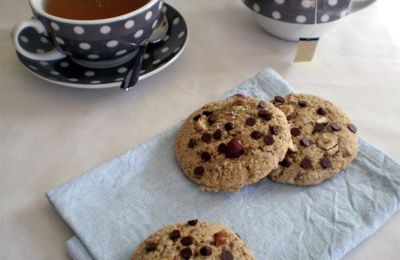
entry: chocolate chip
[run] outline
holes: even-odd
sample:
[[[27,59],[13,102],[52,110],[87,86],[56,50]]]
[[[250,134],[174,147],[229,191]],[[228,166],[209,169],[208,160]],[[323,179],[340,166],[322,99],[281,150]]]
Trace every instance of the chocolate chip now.
[[[262,108],[266,108],[268,105],[268,103],[264,101],[260,101],[258,105],[258,107]]]
[[[213,114],[213,112],[211,111],[204,111],[202,114],[208,117],[209,116]]]
[[[225,153],[226,149],[226,144],[222,143],[218,146],[218,152],[223,153]]]
[[[285,102],[285,98],[281,96],[275,96],[274,100],[277,102],[281,102],[281,103]]]
[[[307,107],[308,104],[307,101],[303,100],[299,100],[298,103],[299,106],[305,108],[303,107]]]
[[[194,139],[190,139],[188,145],[189,148],[193,148],[196,144],[196,140]]]
[[[322,115],[326,115],[327,114],[327,110],[325,108],[319,107],[317,110],[317,114]]]
[[[292,163],[290,159],[288,159],[290,158],[286,156],[280,163],[281,166],[286,167],[290,167],[290,166]]]
[[[321,132],[325,129],[326,125],[327,124],[316,123],[314,126],[314,132]]]
[[[185,259],[189,259],[192,255],[192,251],[191,249],[187,247],[187,248],[182,249],[180,253],[180,256]]]
[[[156,249],[157,245],[157,243],[153,242],[149,242],[147,243],[146,244],[146,251],[149,252],[154,251]]]
[[[218,129],[213,133],[213,135],[214,139],[219,140],[221,139],[222,135],[222,131]]]
[[[175,241],[181,237],[181,235],[180,230],[174,230],[169,234],[169,238],[174,241]]]
[[[268,121],[272,119],[272,114],[265,110],[261,110],[257,113],[259,114],[257,115],[263,119]]]
[[[196,167],[194,170],[194,174],[198,176],[203,176],[204,172],[204,168],[200,166]]]
[[[183,237],[181,240],[182,245],[186,246],[190,246],[189,245],[193,244],[193,240],[194,240],[192,236],[185,236],[187,237]]]
[[[348,124],[348,126],[347,126],[350,131],[354,133],[358,132],[357,131],[357,127],[356,126],[352,124]]]
[[[292,136],[298,136],[302,133],[301,132],[300,128],[292,128],[291,131],[290,130]]]
[[[211,159],[211,157],[210,153],[206,152],[202,152],[201,155],[202,160],[206,161],[210,161]]]
[[[217,119],[215,115],[210,115],[212,116],[209,116],[207,120],[210,125],[212,125],[216,120]]]
[[[211,248],[207,246],[204,246],[200,248],[200,252],[199,250],[201,256],[208,256],[212,255],[212,250]]]
[[[306,158],[304,158],[301,163],[301,167],[304,169],[308,169],[312,168],[312,163],[310,159]]]
[[[258,131],[253,131],[251,134],[251,138],[258,140],[259,139],[262,137],[262,133]]]
[[[237,158],[241,156],[244,152],[244,147],[242,144],[240,139],[238,138],[232,138],[228,144],[226,145],[225,152],[226,157],[231,158]]]
[[[267,145],[272,145],[274,142],[274,140],[272,136],[270,135],[266,135],[264,138],[264,143]]]
[[[330,168],[332,167],[332,163],[331,162],[328,158],[324,157],[320,160],[320,164],[323,168],[327,169],[325,168]]]
[[[296,116],[297,118],[298,112],[294,111],[296,112],[290,113],[292,114],[287,115],[287,120],[291,120],[295,118]]]
[[[197,115],[193,117],[194,122],[195,121],[199,121],[198,120],[201,116],[202,115]]]
[[[218,246],[225,244],[227,242],[228,236],[226,232],[225,231],[222,231],[218,232],[213,235],[214,239],[214,243],[217,247]]]
[[[272,126],[271,125],[270,130],[273,135],[278,135],[280,132],[281,128],[278,126]]]
[[[210,143],[211,139],[212,139],[212,135],[208,133],[204,133],[201,137],[201,140],[206,143]]]
[[[221,260],[233,260],[233,256],[231,252],[226,250],[223,250],[221,254]]]
[[[254,118],[250,117],[246,119],[246,125],[250,126],[254,126],[256,124],[256,120]]]
[[[310,142],[307,138],[304,138],[300,140],[300,144],[303,146],[307,147],[310,146],[311,143]]]
[[[340,131],[341,130],[341,126],[339,124],[335,123],[334,122],[331,126],[332,130],[335,131]]]
[[[196,219],[191,220],[187,221],[188,225],[192,226],[196,226],[198,222],[198,220]]]
[[[229,131],[235,128],[235,125],[233,123],[229,122],[225,124],[225,128],[228,132]]]

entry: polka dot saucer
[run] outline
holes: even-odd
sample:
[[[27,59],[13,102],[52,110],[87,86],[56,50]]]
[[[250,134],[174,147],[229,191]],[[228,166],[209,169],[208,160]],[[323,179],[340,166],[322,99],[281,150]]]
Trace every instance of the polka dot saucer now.
[[[48,61],[48,62],[32,60],[20,55],[17,51],[17,55],[22,64],[32,73],[36,76],[51,83],[69,87],[93,89],[119,87],[127,71],[130,61],[129,57],[124,63],[114,67],[102,68],[98,68],[86,67],[76,63],[74,60],[68,57],[55,61]],[[169,28],[167,33],[163,39],[156,43],[149,43],[143,61],[139,80],[147,78],[161,71],[173,63],[182,53],[187,43],[188,31],[186,23],[182,15],[174,8],[170,5],[164,4],[163,11],[166,15],[169,23]],[[21,44],[24,44],[24,48],[33,52],[42,53],[51,50],[53,46],[44,35],[38,34],[34,29],[27,28],[20,37]]]

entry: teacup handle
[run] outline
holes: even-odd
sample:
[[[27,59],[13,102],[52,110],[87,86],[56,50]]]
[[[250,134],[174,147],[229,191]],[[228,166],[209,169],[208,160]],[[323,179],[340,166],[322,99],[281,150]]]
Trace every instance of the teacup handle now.
[[[352,0],[350,7],[350,13],[351,13],[362,10],[363,9],[367,7],[376,1],[377,0]]]
[[[43,25],[39,20],[32,18],[26,19],[21,21],[15,25],[12,31],[11,35],[13,43],[17,51],[22,55],[30,59],[40,61],[48,61],[57,60],[65,57],[66,55],[55,48],[43,54],[39,54],[28,51],[21,46],[19,40],[20,35],[23,30],[30,27],[35,29],[39,34],[43,33],[47,35],[47,31]]]

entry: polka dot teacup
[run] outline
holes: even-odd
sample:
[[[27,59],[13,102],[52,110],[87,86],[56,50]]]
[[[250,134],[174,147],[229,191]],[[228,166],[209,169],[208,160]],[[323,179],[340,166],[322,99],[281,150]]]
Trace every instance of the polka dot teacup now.
[[[374,2],[376,0],[288,0],[242,0],[246,6],[250,8],[255,14],[257,22],[268,32],[280,38],[288,40],[296,41],[300,38],[306,38],[319,37],[336,21],[344,17],[350,13],[363,8]]]
[[[12,34],[13,41],[16,49],[20,54],[32,60],[47,61],[55,60],[70,56],[75,59],[84,62],[103,62],[114,61],[129,54],[135,55],[134,53],[142,43],[148,39],[153,31],[162,20],[162,13],[161,11],[163,4],[162,0],[151,0],[144,6],[138,9],[120,16],[105,19],[93,20],[75,20],[58,17],[46,13],[44,9],[44,0],[30,0],[30,3],[34,18],[24,20],[15,25]],[[53,43],[54,47],[51,51],[44,53],[42,49],[38,49],[34,52],[26,50],[22,46],[26,44],[30,40],[23,36],[24,31],[32,28],[42,34],[47,40]]]

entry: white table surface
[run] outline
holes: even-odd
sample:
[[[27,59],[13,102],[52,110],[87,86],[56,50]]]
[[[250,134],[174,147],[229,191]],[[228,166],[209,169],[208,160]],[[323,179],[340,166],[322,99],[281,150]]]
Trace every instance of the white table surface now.
[[[44,193],[51,188],[81,174],[155,135],[188,115],[191,111],[234,87],[263,68],[272,67],[300,91],[316,94],[334,101],[348,113],[358,127],[361,135],[396,159],[400,161],[400,3],[394,0],[380,0],[369,8],[345,18],[321,39],[316,57],[312,63],[292,64],[297,44],[279,40],[264,33],[256,24],[251,14],[239,0],[172,0],[168,1],[180,10],[186,18],[190,31],[190,41],[184,54],[175,64],[159,74],[140,83],[135,90],[125,93],[118,89],[98,90],[81,90],[55,86],[32,76],[18,62],[9,37],[10,30],[15,22],[30,15],[30,10],[25,0],[1,0],[0,5],[0,243],[0,259],[68,259],[64,249],[64,242],[71,237],[72,232],[55,213],[44,197]],[[344,259],[400,259],[400,214],[397,214],[372,236],[349,253]]]

